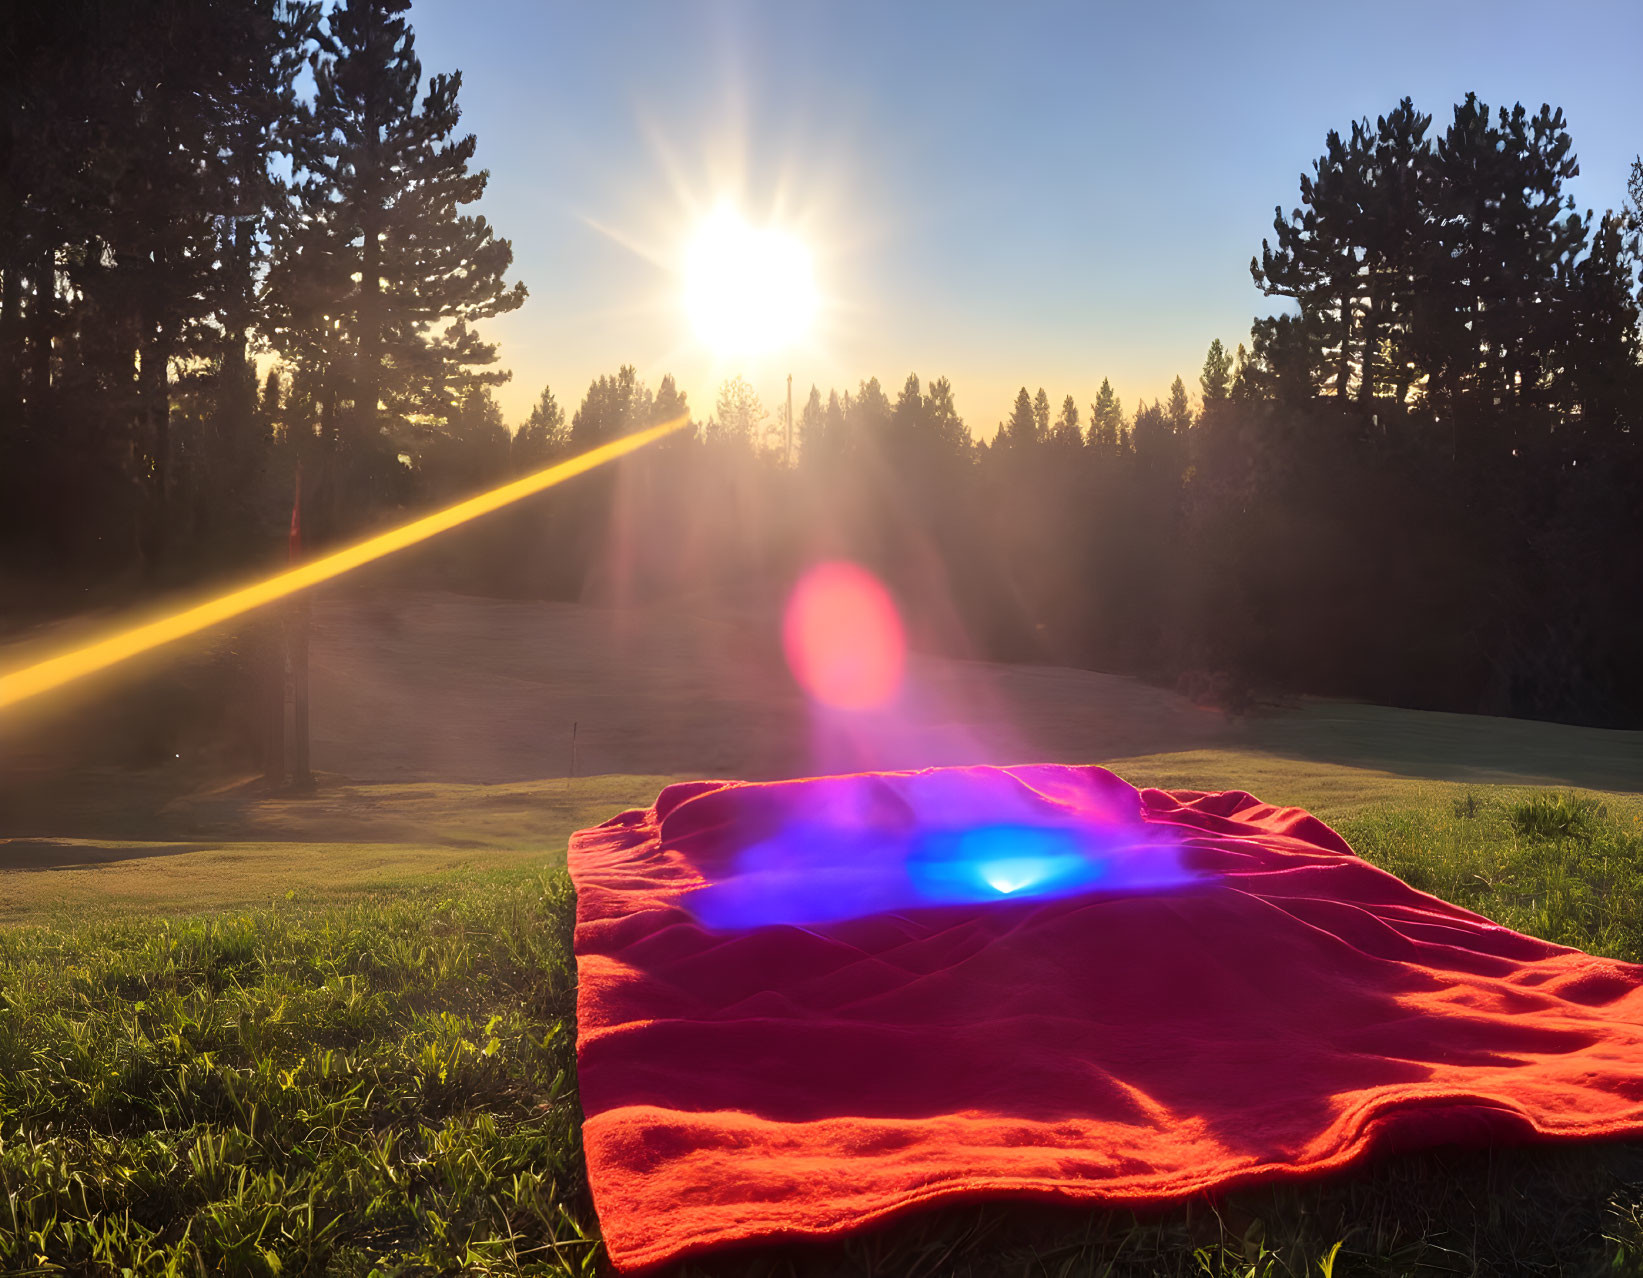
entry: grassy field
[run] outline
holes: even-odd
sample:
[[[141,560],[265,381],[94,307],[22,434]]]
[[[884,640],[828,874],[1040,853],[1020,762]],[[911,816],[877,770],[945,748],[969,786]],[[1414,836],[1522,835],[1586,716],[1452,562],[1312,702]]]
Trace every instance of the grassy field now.
[[[0,845],[0,1082],[0,1270],[22,1273],[594,1273],[603,1261],[581,1167],[574,1059],[573,897],[562,864],[568,831],[651,797],[664,778],[605,777],[503,785],[336,786],[313,800],[263,799],[234,786],[167,806],[153,832],[177,836],[143,844],[35,837]],[[729,1254],[688,1266],[689,1274],[1209,1274],[1606,1273],[1643,1271],[1643,1148],[1615,1146],[1408,1155],[1329,1182],[1196,1201],[1150,1217],[1001,1205],[916,1215],[843,1244]],[[1122,761],[1116,769],[1139,783],[1246,788],[1272,801],[1305,804],[1340,828],[1362,853],[1414,883],[1528,931],[1626,959],[1643,960],[1643,797],[1427,781],[1229,750]],[[105,784],[84,829],[115,819],[126,798]]]
[[[26,835],[0,841],[0,923],[54,924],[73,931],[95,920],[123,921],[143,915],[332,907],[360,902],[477,893],[563,866],[568,835],[626,808],[647,806],[670,778],[620,776],[491,785],[326,783],[311,797],[264,798],[249,781],[155,804],[150,778],[108,771],[79,778],[87,793],[72,796],[71,836],[47,836],[38,822],[23,825]],[[123,829],[141,837],[115,837]]]

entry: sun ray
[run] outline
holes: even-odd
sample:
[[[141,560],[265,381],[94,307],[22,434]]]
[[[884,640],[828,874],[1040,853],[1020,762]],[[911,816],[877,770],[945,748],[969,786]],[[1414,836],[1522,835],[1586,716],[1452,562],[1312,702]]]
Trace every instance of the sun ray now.
[[[631,233],[597,219],[587,213],[577,213],[577,218],[587,227],[653,265],[665,270],[672,268],[671,255],[664,249],[647,244]]]
[[[610,442],[496,488],[298,566],[142,624],[125,627],[105,637],[19,669],[0,674],[0,708],[8,707],[297,593],[575,477],[686,426],[688,414]]]

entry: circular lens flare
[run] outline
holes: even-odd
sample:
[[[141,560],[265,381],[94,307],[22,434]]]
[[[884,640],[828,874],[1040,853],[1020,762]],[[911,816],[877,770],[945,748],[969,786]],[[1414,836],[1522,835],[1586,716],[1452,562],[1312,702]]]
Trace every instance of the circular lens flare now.
[[[729,205],[720,207],[700,225],[685,254],[683,280],[685,308],[699,339],[720,355],[757,355],[780,350],[808,334],[818,305],[810,254],[798,239],[777,229],[752,227]]]
[[[788,602],[784,620],[784,647],[792,674],[812,699],[835,709],[859,711],[881,707],[893,699],[900,687],[905,663],[905,638],[900,618],[890,594],[875,576],[851,562],[833,561],[816,565],[799,581]]]

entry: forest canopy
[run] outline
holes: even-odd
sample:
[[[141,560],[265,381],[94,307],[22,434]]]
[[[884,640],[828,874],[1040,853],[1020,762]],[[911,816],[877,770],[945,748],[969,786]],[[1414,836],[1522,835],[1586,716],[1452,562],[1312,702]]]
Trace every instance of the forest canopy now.
[[[1329,133],[1249,264],[1254,282],[1275,304],[1240,341],[1211,340],[1198,375],[1127,409],[1106,380],[1091,403],[1024,385],[996,433],[967,426],[946,376],[800,390],[793,423],[735,378],[687,435],[491,523],[433,557],[441,569],[495,591],[649,603],[691,595],[774,596],[814,554],[855,555],[897,588],[921,641],[983,655],[1136,672],[1237,707],[1268,691],[1343,695],[1413,705],[1643,727],[1643,542],[1638,253],[1643,164],[1632,168],[1630,207],[1596,214],[1575,208],[1576,145],[1560,109],[1490,106],[1471,95],[1440,116],[1406,99]],[[512,430],[491,393],[506,376],[483,325],[524,302],[509,243],[477,210],[488,180],[460,123],[461,72],[423,72],[405,1],[66,0],[0,9],[0,572],[13,596],[53,608],[90,590],[107,599],[268,564],[279,554],[299,473],[310,539],[322,542],[691,409],[673,380],[621,364],[575,400],[548,387]]]

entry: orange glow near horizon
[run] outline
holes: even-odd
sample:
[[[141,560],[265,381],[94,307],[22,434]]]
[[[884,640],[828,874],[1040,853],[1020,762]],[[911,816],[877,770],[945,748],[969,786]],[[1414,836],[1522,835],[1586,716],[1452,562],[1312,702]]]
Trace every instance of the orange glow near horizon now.
[[[687,425],[688,414],[601,445],[584,453],[316,559],[145,623],[133,625],[61,654],[0,675],[0,708],[9,707],[292,595],[556,485],[637,450]]]
[[[900,616],[888,591],[875,576],[851,562],[833,561],[816,565],[799,582],[788,601],[783,628],[784,646],[791,672],[812,699],[835,710],[863,711],[884,708],[899,693],[905,662],[905,638]]]

